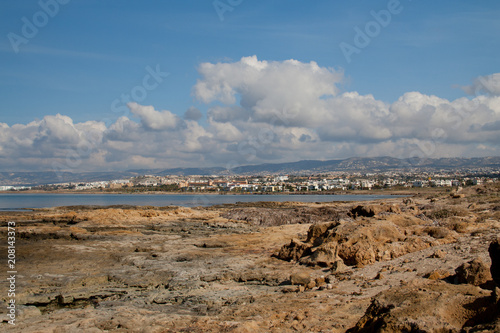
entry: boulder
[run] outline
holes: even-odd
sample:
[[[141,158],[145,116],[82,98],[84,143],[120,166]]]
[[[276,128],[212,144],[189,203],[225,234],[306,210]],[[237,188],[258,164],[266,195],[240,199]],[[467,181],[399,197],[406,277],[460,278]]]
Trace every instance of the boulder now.
[[[490,269],[491,275],[494,281],[497,286],[500,286],[500,239],[497,239],[491,243],[488,250],[492,263]]]
[[[302,272],[296,272],[298,273],[293,273],[290,277],[290,281],[292,285],[297,285],[308,286],[311,282],[315,282],[314,281],[309,274],[310,273]]]
[[[340,258],[339,260],[337,260],[332,264],[331,269],[332,273],[341,273],[345,272],[348,268]]]
[[[315,282],[316,286],[320,287],[326,285],[325,279],[322,275],[321,277],[317,277],[315,280]]]
[[[292,261],[297,261],[305,255],[310,254],[311,245],[307,244],[296,239],[292,239],[290,244],[282,246],[277,255],[275,256],[283,260]]]
[[[425,275],[423,276],[431,280],[442,280],[447,278],[452,275],[447,271],[439,269],[437,270],[435,270]]]
[[[339,251],[339,256],[343,259],[344,263],[350,266],[356,266],[361,267],[368,264],[374,263],[376,260],[375,252],[372,245],[372,242],[358,242],[354,244],[344,243],[341,247]]]
[[[445,257],[447,253],[442,250],[439,249],[435,251],[430,257],[431,258],[437,258],[441,259]]]
[[[337,253],[337,244],[334,242],[326,242],[314,250],[310,256],[305,257],[300,260],[300,263],[313,266],[317,265],[321,267],[330,267],[339,259]]]
[[[492,278],[489,267],[480,259],[475,259],[471,261],[466,263],[465,263],[460,266],[455,270],[456,274],[455,276],[457,283],[466,284],[471,284],[477,286],[484,284]]]

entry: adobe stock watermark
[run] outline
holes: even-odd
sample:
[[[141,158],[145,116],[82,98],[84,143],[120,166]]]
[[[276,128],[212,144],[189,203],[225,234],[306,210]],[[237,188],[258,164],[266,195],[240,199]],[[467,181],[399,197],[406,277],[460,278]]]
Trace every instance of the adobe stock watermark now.
[[[133,87],[128,92],[120,94],[120,97],[113,100],[110,107],[113,113],[121,113],[119,116],[127,116],[130,112],[126,104],[130,102],[141,102],[145,100],[150,92],[158,88],[165,78],[171,75],[167,72],[162,72],[158,63],[153,69],[150,65],[145,67],[146,74],[143,77],[141,83]],[[90,157],[93,152],[97,151],[102,141],[100,134],[94,133],[84,133],[83,139],[76,148],[66,153],[65,159],[63,163],[54,161],[52,164],[52,168],[61,183],[64,180],[63,173],[77,168],[81,165],[84,158]],[[112,123],[112,119],[104,118],[100,120],[108,127]]]
[[[352,44],[345,42],[341,42],[339,46],[348,64],[351,63],[353,54],[358,54],[370,44],[373,39],[377,37],[381,33],[382,29],[387,27],[391,23],[393,16],[400,14],[404,10],[399,0],[389,0],[386,9],[382,9],[377,12],[373,10],[369,13],[374,19],[367,22],[364,27],[354,26],[355,35]]]
[[[9,288],[7,295],[8,299],[7,304],[7,317],[11,320],[7,320],[9,324],[15,326],[16,324],[16,279],[17,275],[16,260],[16,225],[15,221],[8,221],[7,224],[8,247],[7,266],[7,279]]]
[[[59,13],[61,5],[67,5],[71,0],[40,0],[38,4],[41,10],[34,13],[30,19],[24,15],[21,19],[23,24],[21,28],[21,34],[17,34],[13,32],[8,32],[7,37],[15,53],[19,53],[20,49],[19,48],[22,44],[26,44],[38,35],[39,31],[49,23],[50,19],[55,17]]]
[[[231,12],[233,11],[235,7],[239,6],[243,1],[244,0],[214,0],[213,3],[214,8],[221,22],[224,21],[224,14],[227,12]]]

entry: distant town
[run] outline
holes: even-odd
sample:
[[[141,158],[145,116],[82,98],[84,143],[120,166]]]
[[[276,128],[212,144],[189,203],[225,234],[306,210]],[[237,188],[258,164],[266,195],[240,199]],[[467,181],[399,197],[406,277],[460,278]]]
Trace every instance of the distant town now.
[[[497,182],[500,176],[500,171],[490,170],[486,173],[479,170],[472,172],[452,172],[448,171],[436,172],[398,172],[394,171],[377,173],[343,172],[335,172],[322,174],[302,175],[249,175],[245,176],[237,175],[233,176],[227,175],[195,175],[185,176],[173,175],[165,176],[145,175],[105,181],[79,182],[68,182],[48,184],[33,186],[0,186],[0,191],[26,191],[30,190],[45,191],[56,191],[60,190],[79,191],[123,192],[127,193],[142,192],[210,192],[222,194],[229,193],[293,193],[361,190],[384,189],[388,188],[395,189],[431,187],[459,187]]]

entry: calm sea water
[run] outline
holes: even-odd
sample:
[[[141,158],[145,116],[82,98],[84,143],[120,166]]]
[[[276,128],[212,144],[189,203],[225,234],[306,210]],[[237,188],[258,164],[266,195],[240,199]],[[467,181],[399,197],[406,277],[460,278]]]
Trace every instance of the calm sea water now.
[[[230,204],[241,202],[273,201],[282,202],[286,201],[313,202],[354,201],[361,201],[390,198],[399,197],[388,195],[195,195],[155,194],[45,194],[47,193],[40,194],[11,193],[7,194],[0,194],[0,210],[13,210],[25,208],[40,208],[62,206],[91,205],[100,205],[105,206],[112,205],[165,206],[173,205],[178,206],[192,207],[199,206],[207,206],[219,204]]]

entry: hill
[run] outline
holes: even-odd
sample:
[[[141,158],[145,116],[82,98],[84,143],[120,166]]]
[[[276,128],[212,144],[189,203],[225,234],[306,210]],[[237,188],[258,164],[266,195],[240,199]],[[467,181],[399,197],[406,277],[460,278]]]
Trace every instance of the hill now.
[[[220,167],[181,168],[161,169],[142,169],[112,172],[61,172],[57,173],[53,171],[31,172],[0,172],[0,185],[35,185],[68,182],[79,182],[102,181],[132,177],[142,175],[164,176],[171,175],[187,176],[192,175],[247,175],[270,174],[309,174],[333,172],[368,172],[401,171],[409,170],[416,171],[437,171],[441,170],[454,171],[473,171],[492,169],[500,169],[500,157],[464,158],[451,158],[401,159],[385,156],[373,158],[363,158],[355,157],[342,160],[304,160],[295,162],[238,166],[230,170]]]

